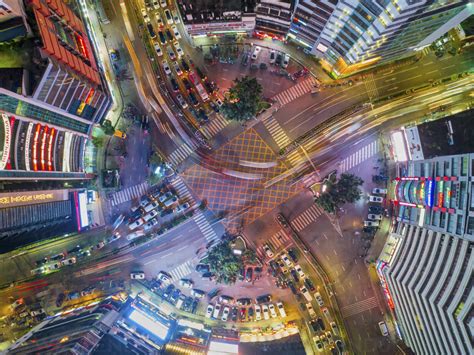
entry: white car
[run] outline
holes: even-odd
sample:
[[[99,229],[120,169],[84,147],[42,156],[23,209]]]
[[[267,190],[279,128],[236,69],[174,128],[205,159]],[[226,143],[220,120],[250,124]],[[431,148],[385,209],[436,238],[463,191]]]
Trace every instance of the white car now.
[[[214,308],[213,314],[213,318],[218,319],[219,314],[221,307],[221,305],[217,303]]]
[[[191,291],[191,295],[197,298],[202,298],[207,294],[204,291],[196,289],[192,289]]]
[[[321,310],[324,315],[325,315],[328,320],[330,320],[330,313],[328,309],[329,308],[323,307]]]
[[[154,47],[156,52],[159,57],[161,57],[163,54],[163,52],[161,48],[158,44],[155,44]]]
[[[133,230],[141,226],[144,222],[142,218],[140,218],[135,221],[129,224],[128,227],[131,230]]]
[[[274,305],[270,303],[268,306],[268,308],[270,312],[270,314],[272,318],[276,318],[277,316],[277,315]]]
[[[372,193],[377,194],[385,194],[383,195],[387,194],[388,190],[385,188],[374,188],[372,192]]]
[[[131,273],[130,274],[130,278],[133,279],[145,279],[145,273],[143,272],[133,272]]]
[[[45,313],[45,310],[42,308],[40,308],[40,309],[32,311],[31,311],[30,315],[34,317]]]
[[[184,54],[184,53],[178,42],[179,41],[176,41],[172,44],[174,44],[176,52],[179,58],[181,58]]]
[[[161,271],[160,271],[157,276],[157,279],[163,282],[164,283],[171,283],[171,276]]]
[[[315,298],[317,302],[320,307],[324,306],[324,304],[321,294],[318,292],[317,291],[314,295]]]
[[[311,302],[312,300],[312,298],[309,292],[308,291],[305,286],[302,286],[300,289],[301,292],[308,302]]]
[[[218,98],[216,98],[215,103],[216,101],[216,103],[220,108],[223,104],[223,102]]]
[[[290,58],[291,57],[287,54],[286,53],[283,59],[282,66],[283,68],[287,68],[289,64]]]
[[[206,311],[206,315],[205,313],[206,318],[211,318],[214,308],[214,306],[212,304],[208,304]]]
[[[184,211],[190,207],[189,203],[185,203],[181,205],[179,205],[172,211],[175,213],[179,213]]]
[[[298,273],[300,277],[300,278],[304,279],[305,277],[305,275],[303,271],[302,270],[302,269],[298,263],[297,265],[295,265],[294,269],[295,267],[295,269]]]
[[[276,60],[276,51],[274,50],[273,49],[270,53],[270,64],[274,64]]]
[[[293,265],[290,259],[289,259],[287,254],[283,254],[282,253],[281,258],[285,264],[289,267],[291,267]]]
[[[167,61],[165,61],[167,60],[163,61],[162,66],[163,64],[163,68],[165,72],[167,75],[171,75],[172,74],[171,70]]]
[[[322,352],[324,348],[323,345],[323,344],[319,336],[314,336],[313,339],[317,348],[318,352]]]
[[[378,221],[382,220],[382,215],[380,214],[368,214],[368,219],[371,220]]]
[[[268,244],[265,244],[263,247],[264,250],[266,254],[269,258],[272,258],[274,255],[270,248]]]
[[[259,54],[261,50],[261,47],[260,46],[256,46],[252,54],[252,60],[256,60],[257,59]]]
[[[182,108],[184,109],[188,107],[188,106],[187,102],[186,102],[181,94],[178,94],[176,97],[181,107]]]
[[[49,266],[49,270],[56,270],[60,268],[61,267],[61,263],[59,262],[57,262]]]
[[[174,62],[174,67],[178,76],[181,76],[183,73],[178,63],[176,62]]]
[[[382,197],[370,195],[369,198],[369,202],[383,203],[381,202],[383,202],[383,198]]]
[[[162,8],[166,8],[167,7],[167,3],[166,0],[160,0],[160,5]]]
[[[69,258],[61,261],[62,265],[66,266],[67,265],[71,265],[76,263],[76,258],[74,257],[70,258]]]
[[[265,320],[268,320],[270,318],[269,313],[268,306],[265,304],[261,306],[262,308],[263,316]]]
[[[313,308],[311,303],[307,303],[306,306],[306,307],[311,318],[313,319],[317,317],[316,313]]]
[[[151,210],[150,212],[143,216],[143,220],[146,222],[147,222],[156,217],[157,217],[158,213],[154,210]]]
[[[192,288],[193,286],[193,281],[188,279],[180,279],[179,283],[182,287],[187,288]]]
[[[281,317],[284,318],[287,316],[282,302],[278,302],[276,305]]]
[[[171,60],[175,61],[177,59],[176,56],[176,55],[172,47],[170,45],[167,50],[168,52],[168,54]]]
[[[227,306],[225,306],[223,312],[221,319],[223,321],[227,321],[228,316],[230,312],[230,308]]]
[[[178,24],[180,23],[180,19],[178,14],[175,12],[173,12],[173,18],[175,23]]]
[[[153,6],[155,10],[159,10],[160,8],[160,6],[158,0],[154,0],[153,2]]]
[[[176,39],[181,39],[181,36],[178,30],[176,25],[172,25],[171,28]]]
[[[168,25],[172,25],[174,23],[173,18],[169,9],[165,9],[167,10],[164,10],[165,15]]]
[[[260,321],[262,318],[261,313],[261,309],[259,305],[255,304],[255,319],[256,321]]]
[[[378,227],[379,225],[379,221],[371,221],[368,220],[364,221],[364,226],[367,227]]]
[[[143,18],[146,23],[150,23],[150,19],[147,13],[146,9],[142,8],[141,11]]]

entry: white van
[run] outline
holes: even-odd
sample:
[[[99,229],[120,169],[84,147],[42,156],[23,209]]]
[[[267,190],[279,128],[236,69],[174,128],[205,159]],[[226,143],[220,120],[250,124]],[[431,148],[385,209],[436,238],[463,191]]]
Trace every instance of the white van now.
[[[378,323],[380,330],[383,336],[388,336],[389,334],[388,329],[385,322],[383,321],[382,321]]]

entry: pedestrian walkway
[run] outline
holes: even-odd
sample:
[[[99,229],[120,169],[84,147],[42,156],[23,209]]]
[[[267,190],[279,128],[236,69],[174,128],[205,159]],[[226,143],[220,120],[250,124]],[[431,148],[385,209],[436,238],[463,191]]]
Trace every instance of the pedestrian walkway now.
[[[377,154],[380,148],[377,141],[374,141],[369,144],[363,147],[356,152],[351,155],[340,162],[338,172],[342,173],[351,169],[366,160]]]
[[[372,297],[355,303],[345,307],[341,308],[341,311],[343,318],[347,318],[363,312],[373,308],[378,307],[377,297]]]
[[[122,190],[114,193],[110,195],[109,200],[112,206],[118,205],[139,197],[143,195],[147,192],[148,188],[148,182],[144,182],[141,184],[132,186]]]
[[[201,131],[205,137],[209,139],[213,137],[223,129],[230,123],[227,119],[220,114],[216,114],[213,118],[211,118],[210,122],[201,128]]]
[[[282,148],[286,146],[291,142],[289,138],[277,120],[272,117],[269,117],[269,118],[263,121],[265,127],[269,132],[273,139],[277,144],[279,148]]]
[[[304,80],[295,85],[288,89],[276,95],[272,98],[278,102],[282,105],[284,105],[298,98],[311,91],[312,86],[316,84],[316,80],[311,77]]]
[[[296,229],[295,230],[299,232],[317,220],[317,218],[323,214],[323,210],[315,204],[314,203],[311,207],[306,210],[292,221],[291,222],[292,226]]]
[[[176,190],[180,200],[184,201],[189,203],[191,207],[195,205],[195,201],[190,192],[187,186],[184,182],[182,178],[178,175],[176,178],[171,181],[171,184],[175,189]]]
[[[193,153],[193,150],[188,144],[184,143],[179,147],[174,151],[174,152],[170,154],[168,158],[171,163],[176,167],[177,166],[189,156]]]
[[[379,96],[378,90],[376,86],[374,78],[374,74],[370,73],[372,74],[367,75],[365,79],[364,80],[364,84],[366,88],[366,90],[370,99],[375,98]]]
[[[192,262],[193,261],[189,260],[184,263],[176,267],[172,270],[168,272],[172,277],[173,282],[185,277],[193,272]]]
[[[274,254],[277,254],[281,249],[286,248],[287,248],[293,244],[293,242],[286,234],[283,230],[280,230],[269,238],[265,243],[265,244],[269,244]],[[258,247],[256,252],[258,257],[263,260],[263,259],[268,258],[268,257],[265,252],[262,245],[262,246]]]
[[[299,152],[298,150],[295,150],[288,154],[287,159],[290,163],[291,165],[295,166],[301,161],[303,157]]]
[[[204,215],[200,212],[194,216],[194,220],[207,241],[211,242],[217,240],[218,238],[217,234],[215,232],[212,227],[209,223]]]

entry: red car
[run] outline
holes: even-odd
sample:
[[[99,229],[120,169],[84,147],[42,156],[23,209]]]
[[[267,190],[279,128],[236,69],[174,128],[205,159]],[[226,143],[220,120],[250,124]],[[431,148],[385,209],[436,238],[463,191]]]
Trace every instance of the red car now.
[[[240,311],[239,319],[243,322],[246,321],[246,308],[241,308]]]

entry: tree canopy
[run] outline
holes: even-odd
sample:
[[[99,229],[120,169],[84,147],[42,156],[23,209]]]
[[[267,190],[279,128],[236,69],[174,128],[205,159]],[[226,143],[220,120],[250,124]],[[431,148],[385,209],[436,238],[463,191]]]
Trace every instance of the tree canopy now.
[[[112,122],[109,120],[104,120],[104,121],[101,126],[105,134],[109,135],[113,135],[115,131],[115,129],[112,125]]]
[[[338,181],[336,178],[328,180],[325,183],[327,187],[325,192],[320,195],[315,201],[317,204],[327,212],[333,213],[345,203],[353,203],[360,199],[362,193],[359,187],[365,182],[359,177],[352,174],[342,174]]]
[[[247,121],[256,115],[261,107],[263,89],[256,79],[251,77],[246,76],[240,79],[238,78],[234,80],[234,85],[229,90],[229,95],[225,100],[222,108],[222,112],[228,119],[240,121]]]
[[[232,284],[236,282],[240,270],[242,266],[242,259],[240,256],[233,254],[233,253],[228,241],[222,241],[211,249],[203,262],[205,262],[210,266],[210,271],[214,273],[219,283]]]

